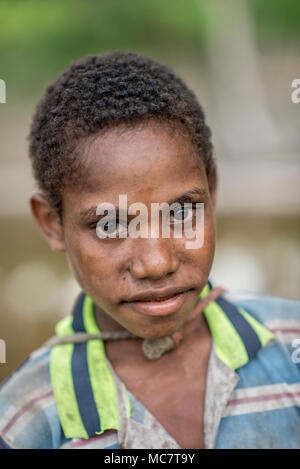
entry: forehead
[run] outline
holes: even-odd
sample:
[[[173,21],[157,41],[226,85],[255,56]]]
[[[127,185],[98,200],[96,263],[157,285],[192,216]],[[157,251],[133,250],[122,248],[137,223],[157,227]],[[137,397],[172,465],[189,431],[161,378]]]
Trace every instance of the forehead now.
[[[87,140],[83,152],[83,166],[81,172],[80,183],[73,196],[81,194],[82,198],[98,196],[102,200],[115,203],[119,194],[128,194],[128,200],[151,201],[160,201],[169,200],[173,193],[182,192],[196,186],[206,189],[207,183],[205,169],[201,159],[195,152],[194,148],[187,134],[180,129],[157,123],[148,123],[143,125],[130,128],[121,126],[92,137]]]

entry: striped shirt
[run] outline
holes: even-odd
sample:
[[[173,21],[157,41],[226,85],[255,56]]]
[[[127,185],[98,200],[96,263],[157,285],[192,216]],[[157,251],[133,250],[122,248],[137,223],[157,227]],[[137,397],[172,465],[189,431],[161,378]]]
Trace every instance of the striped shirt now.
[[[220,359],[213,344],[208,364],[204,416],[204,448],[300,448],[300,301],[261,295],[251,295],[231,292],[225,295],[226,299],[236,306],[244,309],[275,334],[274,338],[244,365],[234,371]],[[103,433],[86,439],[80,438],[67,438],[61,426],[49,371],[50,349],[45,347],[32,353],[28,358],[0,387],[0,448],[20,448],[83,449],[87,448],[178,449],[179,445],[154,416],[128,391],[115,373],[111,364],[107,361],[116,386],[120,426],[119,430],[107,430]],[[130,400],[131,412],[128,416],[128,395]]]

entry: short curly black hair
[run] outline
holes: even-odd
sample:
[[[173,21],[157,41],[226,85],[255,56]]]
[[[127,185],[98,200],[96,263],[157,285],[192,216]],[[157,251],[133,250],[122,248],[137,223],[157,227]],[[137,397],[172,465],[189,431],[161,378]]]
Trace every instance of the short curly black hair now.
[[[208,176],[214,163],[210,128],[206,125],[204,113],[193,92],[166,66],[150,58],[132,52],[114,51],[109,53],[89,56],[73,63],[52,83],[47,87],[44,95],[37,107],[32,122],[29,138],[29,149],[34,175],[40,189],[45,195],[49,203],[61,217],[62,199],[62,190],[65,184],[72,184],[72,178],[80,168],[80,151],[76,151],[80,140],[101,130],[123,124],[132,126],[149,119],[167,123],[174,122],[184,126],[205,166]]]

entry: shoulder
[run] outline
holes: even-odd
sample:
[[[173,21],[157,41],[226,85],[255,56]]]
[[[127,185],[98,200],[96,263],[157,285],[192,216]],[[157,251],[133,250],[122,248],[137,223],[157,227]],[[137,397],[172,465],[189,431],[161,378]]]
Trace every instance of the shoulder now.
[[[238,373],[244,377],[247,375],[248,384],[254,386],[260,383],[264,382],[264,384],[287,383],[292,384],[297,388],[295,392],[300,390],[300,301],[291,299],[259,294],[255,294],[243,292],[228,292],[227,299],[237,306],[242,308],[254,317],[274,334],[274,339],[261,349],[255,359],[250,361],[246,367],[242,368]]]
[[[266,295],[235,291],[229,291],[226,295],[227,299],[233,303],[238,307],[241,307],[253,316],[275,334],[278,341],[287,343],[291,343],[295,340],[300,339],[300,300],[291,299]]]
[[[56,408],[55,400],[52,388],[49,372],[49,366],[50,348],[41,348],[32,353],[6,381],[4,381],[0,387],[0,447],[21,448],[29,449],[30,448],[52,448],[59,447],[62,436]]]
[[[229,292],[226,296],[230,302],[246,311],[266,327],[273,332],[275,338],[262,347],[259,351],[246,365],[236,370],[239,380],[236,387],[232,393],[223,415],[222,424],[223,433],[219,434],[217,444],[219,448],[228,447],[229,440],[233,448],[299,448],[300,439],[299,431],[300,383],[300,301],[265,295],[249,294],[245,292]]]

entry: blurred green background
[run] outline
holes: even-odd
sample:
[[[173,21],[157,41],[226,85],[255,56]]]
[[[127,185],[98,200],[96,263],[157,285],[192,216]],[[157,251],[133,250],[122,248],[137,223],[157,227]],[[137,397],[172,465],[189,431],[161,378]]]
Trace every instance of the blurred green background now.
[[[54,323],[69,311],[78,287],[70,276],[65,256],[52,253],[29,215],[28,196],[34,187],[27,152],[27,136],[33,110],[47,83],[53,79],[74,60],[86,55],[118,49],[136,51],[160,60],[174,69],[196,93],[206,112],[208,122],[212,129],[220,182],[217,227],[217,249],[211,280],[226,287],[299,299],[300,257],[299,237],[300,189],[300,144],[299,121],[300,106],[291,102],[291,82],[300,76],[300,4],[299,0],[152,0],[72,0],[44,2],[40,0],[0,1],[0,79],[5,80],[7,89],[6,104],[0,104],[0,221],[1,225],[0,306],[0,338],[6,341],[6,364],[0,364],[0,381],[7,376],[28,353],[39,346],[52,334]]]

